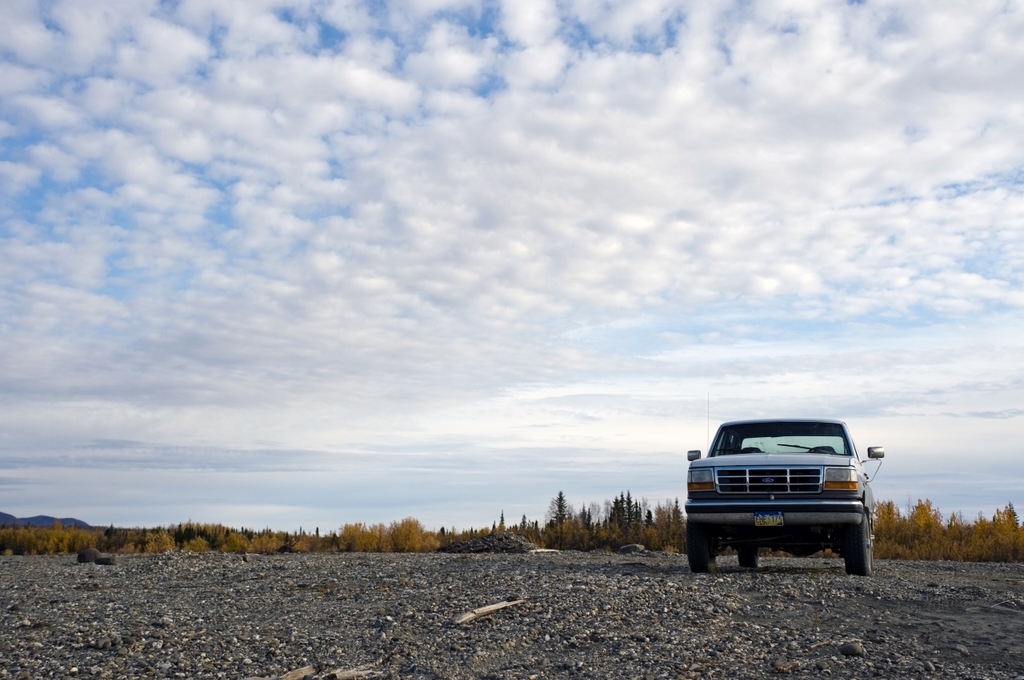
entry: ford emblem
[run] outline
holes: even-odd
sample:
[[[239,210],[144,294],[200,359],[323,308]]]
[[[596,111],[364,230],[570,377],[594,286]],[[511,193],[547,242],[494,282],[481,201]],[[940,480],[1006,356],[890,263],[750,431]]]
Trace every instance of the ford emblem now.
[[[767,477],[766,478],[762,478],[762,482],[767,484],[768,483],[773,483],[775,478]]]

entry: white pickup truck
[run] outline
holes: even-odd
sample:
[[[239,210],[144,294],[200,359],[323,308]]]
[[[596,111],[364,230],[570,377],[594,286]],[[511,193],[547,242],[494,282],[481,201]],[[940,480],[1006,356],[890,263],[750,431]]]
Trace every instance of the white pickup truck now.
[[[713,569],[716,554],[730,546],[738,552],[740,566],[757,568],[759,548],[783,550],[797,556],[806,556],[828,548],[844,557],[847,574],[870,576],[873,558],[873,518],[875,503],[863,466],[844,422],[833,420],[788,420],[737,421],[720,425],[707,457],[701,458],[701,451],[689,451],[688,496],[685,506],[687,518],[687,552],[691,572],[700,573]],[[867,458],[880,459],[885,455],[882,447],[867,448]]]

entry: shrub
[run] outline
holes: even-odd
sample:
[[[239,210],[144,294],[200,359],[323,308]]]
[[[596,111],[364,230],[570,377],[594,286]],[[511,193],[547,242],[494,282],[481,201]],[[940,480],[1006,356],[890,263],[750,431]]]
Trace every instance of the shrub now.
[[[249,550],[253,552],[264,553],[270,553],[277,552],[284,544],[283,540],[273,533],[269,532],[265,532],[255,536],[249,541]]]
[[[227,537],[224,545],[221,551],[232,553],[244,553],[250,550],[250,540],[243,534],[232,530]]]
[[[436,550],[440,544],[432,532],[427,532],[419,521],[409,516],[399,522],[392,522],[389,529],[391,544],[395,552],[423,552]]]
[[[177,547],[171,534],[162,529],[156,529],[147,534],[144,541],[144,552],[149,553],[161,553],[173,550]]]
[[[207,552],[211,549],[205,538],[197,537],[183,543],[181,550],[196,552]]]

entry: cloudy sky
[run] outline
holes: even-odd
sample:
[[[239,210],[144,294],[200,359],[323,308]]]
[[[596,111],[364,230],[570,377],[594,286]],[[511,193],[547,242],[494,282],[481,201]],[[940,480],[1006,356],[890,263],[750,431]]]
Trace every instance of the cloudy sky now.
[[[190,519],[286,529],[417,516],[431,526],[489,524],[499,516],[540,518],[559,489],[578,505],[626,491],[656,501],[685,496],[685,450],[706,447],[709,424],[746,417],[823,416],[845,419],[860,447],[887,446],[876,493],[899,503],[929,497],[944,511],[975,515],[1024,498],[1024,7],[1015,2],[690,2],[683,0],[90,0],[5,0],[0,18],[0,511],[72,515],[96,524],[162,524]]]

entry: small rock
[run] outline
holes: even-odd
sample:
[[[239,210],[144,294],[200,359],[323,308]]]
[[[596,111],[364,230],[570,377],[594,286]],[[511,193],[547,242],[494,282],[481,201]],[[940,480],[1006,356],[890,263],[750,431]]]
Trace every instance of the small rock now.
[[[781,658],[774,661],[773,668],[776,673],[790,673],[800,668],[800,662],[796,660],[790,660]]]
[[[618,553],[623,554],[634,554],[646,552],[646,547],[641,544],[629,544],[621,546],[618,550]]]
[[[964,656],[970,656],[970,650],[965,646],[961,644],[954,644],[950,647]]]
[[[94,563],[101,555],[100,551],[94,548],[85,548],[78,553],[77,560],[80,563]]]
[[[864,649],[861,643],[855,641],[842,644],[839,648],[840,653],[845,656],[864,656]]]
[[[926,672],[934,672],[936,669],[935,665],[929,660],[923,662],[923,667]]]

